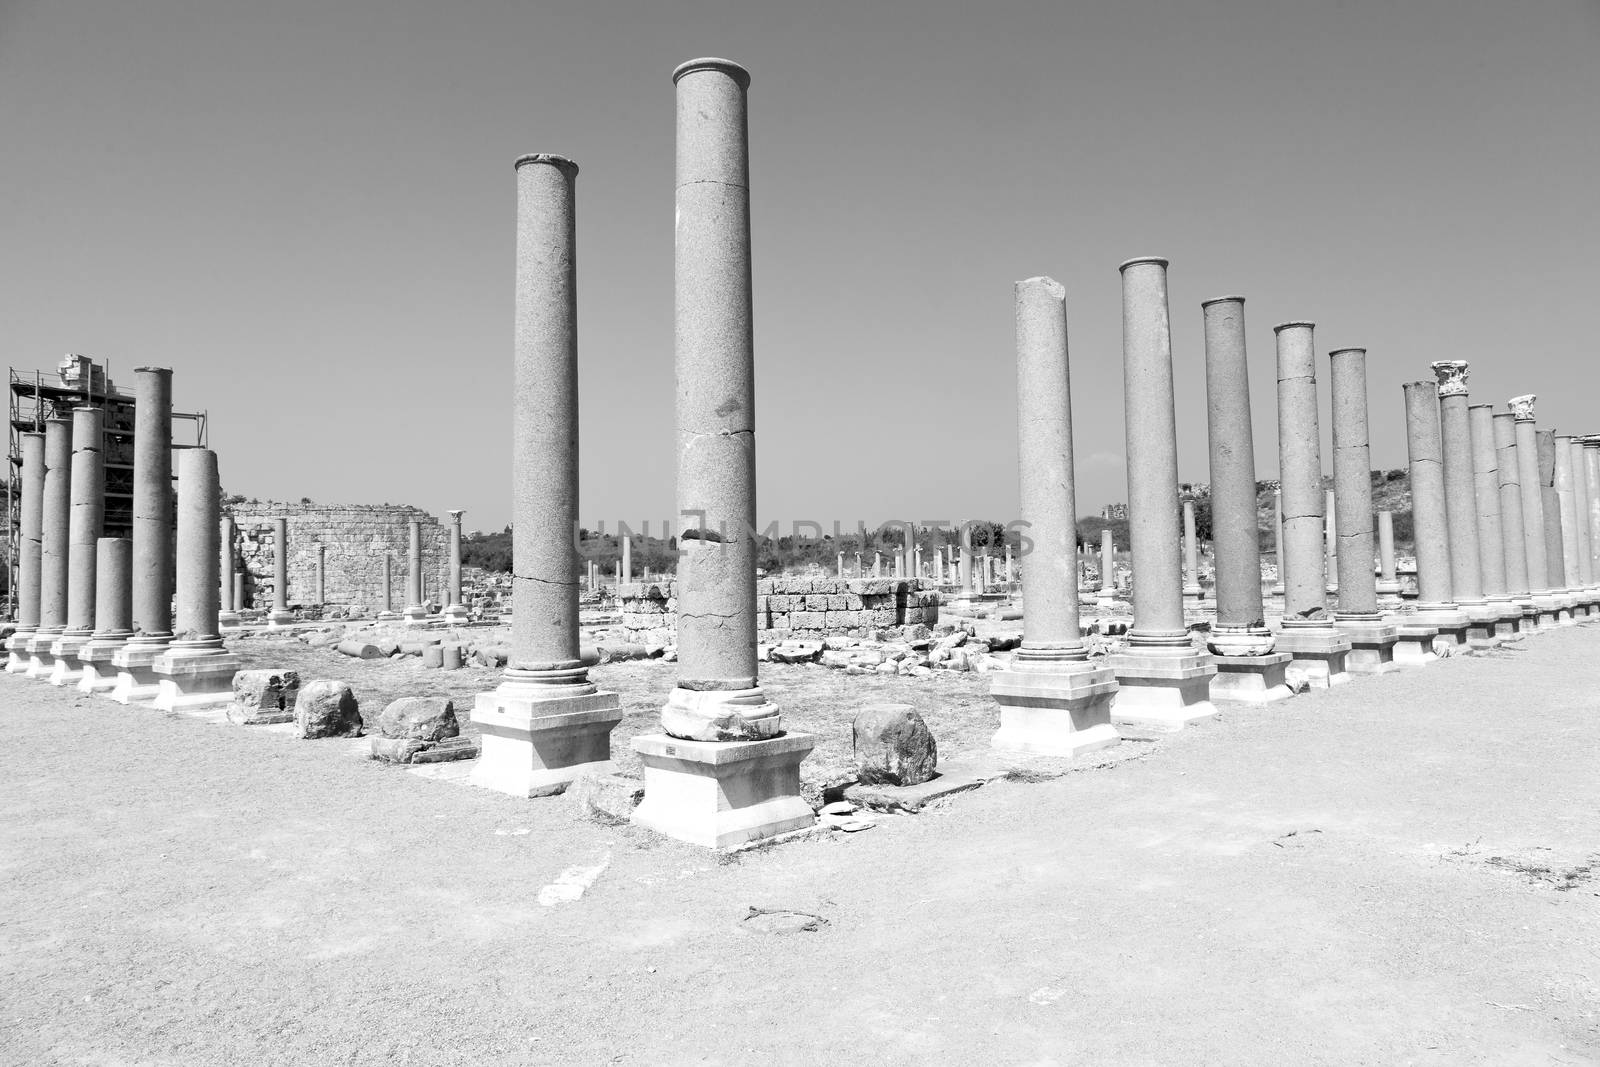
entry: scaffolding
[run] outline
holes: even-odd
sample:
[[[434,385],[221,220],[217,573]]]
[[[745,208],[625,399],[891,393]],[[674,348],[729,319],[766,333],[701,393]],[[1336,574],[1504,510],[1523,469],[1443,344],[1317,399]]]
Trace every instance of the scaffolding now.
[[[133,465],[136,397],[117,389],[109,376],[110,361],[99,365],[84,355],[70,354],[61,359],[54,374],[10,368],[8,453],[10,464],[6,486],[8,553],[8,578],[4,601],[6,618],[16,618],[16,591],[20,536],[20,473],[22,461],[22,434],[43,431],[47,419],[70,418],[75,407],[95,407],[105,411],[103,448],[105,470],[104,524],[101,536],[127,538],[132,536]],[[174,448],[205,447],[208,439],[207,412],[172,412]],[[178,441],[180,424],[193,428],[193,444]]]

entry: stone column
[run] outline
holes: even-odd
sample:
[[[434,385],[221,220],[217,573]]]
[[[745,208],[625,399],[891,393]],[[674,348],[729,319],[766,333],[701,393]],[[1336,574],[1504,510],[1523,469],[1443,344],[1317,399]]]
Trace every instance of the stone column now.
[[[1575,534],[1577,542],[1577,556],[1576,565],[1580,589],[1580,598],[1591,617],[1595,617],[1597,596],[1592,558],[1591,533],[1589,523],[1590,516],[1583,441],[1582,437],[1571,437],[1568,443],[1570,454],[1571,478],[1575,515]]]
[[[98,538],[102,532],[105,494],[104,417],[102,409],[81,407],[74,410],[72,424],[71,493],[68,558],[68,607],[66,628],[50,649],[53,661],[50,684],[78,686],[84,669],[77,655],[92,636],[95,626],[95,576]]]
[[[45,454],[45,435],[36,431],[21,434],[20,517],[17,578],[17,630],[5,643],[8,654],[6,669],[7,673],[26,673],[31,663],[31,643],[40,625]]]
[[[1377,513],[1380,575],[1375,587],[1378,594],[1380,606],[1391,609],[1399,606],[1401,586],[1397,576],[1392,519],[1390,511],[1381,511]]]
[[[1119,734],[1110,721],[1110,704],[1118,686],[1111,670],[1091,663],[1082,641],[1076,563],[1076,507],[1065,289],[1052,279],[1041,277],[1015,283],[1015,301],[1019,420],[1020,514],[1034,545],[1025,574],[1023,640],[1008,669],[994,673],[990,692],[1000,707],[1000,726],[991,743],[997,749],[1068,758],[1119,743]]]
[[[315,602],[320,608],[326,604],[326,544],[319,541],[316,545],[315,582]]]
[[[1015,580],[1015,570],[1011,544],[1008,541],[1005,545],[1004,572],[1004,578],[1008,595]]]
[[[76,689],[86,693],[106,693],[117,685],[118,673],[111,661],[114,655],[133,634],[131,596],[132,540],[123,538],[99,538],[97,542],[95,604],[95,627],[90,639],[79,651],[78,657],[83,669]]]
[[[1495,613],[1496,636],[1504,640],[1514,639],[1520,629],[1522,610],[1511,597],[1507,580],[1500,503],[1500,480],[1491,404],[1478,404],[1469,406],[1468,413],[1472,451],[1480,571],[1484,596]]]
[[[1113,720],[1158,729],[1177,729],[1192,721],[1217,714],[1209,698],[1210,678],[1217,672],[1209,654],[1195,650],[1184,621],[1180,551],[1175,414],[1165,258],[1131,259],[1120,266],[1123,290],[1124,403],[1130,546],[1134,569],[1133,620],[1125,652],[1107,660],[1121,686],[1113,701]]]
[[[132,597],[134,635],[115,653],[112,662],[118,669],[118,681],[110,693],[111,699],[124,703],[151,701],[158,695],[159,685],[151,667],[171,641],[174,570],[174,544],[171,443],[172,373],[168,368],[146,367],[136,369],[135,443],[133,500]]]
[[[445,596],[446,604],[443,610],[444,622],[454,625],[462,625],[470,622],[470,614],[462,599],[462,530],[461,519],[465,509],[454,509],[447,511],[451,518],[451,526],[449,532],[449,544],[448,585]],[[626,580],[630,572],[627,560],[628,538],[623,538],[622,572],[619,576],[619,584]]]
[[[1465,648],[1469,621],[1454,602],[1437,383],[1433,381],[1407,382],[1403,387],[1406,415],[1418,588],[1417,612],[1401,621],[1397,660],[1403,663],[1420,664],[1433,660],[1435,640]]]
[[[1587,545],[1579,541],[1578,504],[1574,474],[1571,460],[1573,439],[1569,436],[1554,436],[1552,431],[1554,454],[1554,487],[1556,491],[1563,548],[1563,571],[1566,587],[1573,598],[1572,612],[1574,619],[1587,620],[1589,612],[1585,578],[1580,563],[1587,558]]]
[[[382,608],[383,616],[393,619],[398,617],[394,611],[392,591],[393,571],[392,555],[386,548],[383,560],[383,581]]]
[[[1587,436],[1579,439],[1582,444],[1588,513],[1587,517],[1591,556],[1591,573],[1595,576],[1596,592],[1600,592],[1600,436]]]
[[[632,539],[630,535],[621,538],[621,556],[622,580],[626,583],[631,583],[633,574],[633,567],[631,557]],[[839,576],[843,577],[844,572],[843,553],[839,553]]]
[[[274,520],[274,577],[273,608],[269,616],[269,629],[294,623],[295,619],[288,609],[288,559],[289,551],[287,518],[279,517]]]
[[[1100,568],[1101,578],[1097,606],[1102,609],[1114,607],[1116,603],[1116,594],[1114,564],[1114,541],[1110,529],[1102,529],[1100,553],[1101,557]]]
[[[179,453],[177,508],[177,631],[168,649],[154,662],[153,669],[159,680],[157,709],[195,711],[221,708],[232,703],[232,680],[242,661],[226,650],[220,635],[219,544],[220,494],[216,452],[202,448],[186,448]]]
[[[662,712],[663,734],[636,737],[632,743],[644,763],[645,798],[633,822],[682,840],[716,848],[764,838],[813,824],[815,815],[799,795],[799,767],[815,741],[810,735],[782,732],[779,708],[768,702],[757,676],[754,524],[756,515],[754,381],[747,125],[748,71],[725,59],[697,59],[675,69],[677,132],[675,248],[675,352],[678,440],[677,496],[680,515],[699,519],[698,536],[681,538],[678,613],[679,680]]]
[[[872,571],[874,579],[882,577],[882,561],[881,552],[874,551],[874,562]]]
[[[559,794],[587,769],[601,774],[611,770],[610,733],[622,716],[617,695],[599,690],[590,679],[579,648],[576,532],[579,491],[579,457],[575,186],[578,165],[561,156],[532,153],[516,160],[517,208],[513,408],[513,613],[511,654],[497,689],[477,696],[472,716],[482,733],[482,754],[471,780],[479,786],[521,797]],[[412,524],[414,570],[420,572],[420,526]]]
[[[1338,565],[1337,558],[1338,552],[1336,510],[1336,499],[1334,490],[1325,491],[1324,517],[1325,563],[1324,569],[1326,578],[1326,591],[1330,596],[1338,591]]]
[[[959,568],[960,590],[956,602],[958,606],[970,607],[975,598],[974,560],[971,539],[971,521],[962,524],[960,531],[960,545]]]
[[[1503,557],[1508,591],[1514,604],[1521,614],[1519,632],[1530,632],[1538,630],[1538,609],[1532,596],[1528,567],[1527,543],[1515,415],[1510,411],[1493,413],[1491,420],[1497,465]]]
[[[1473,453],[1468,411],[1467,381],[1469,366],[1465,360],[1432,362],[1440,403],[1441,441],[1448,524],[1453,600],[1469,620],[1468,641],[1475,648],[1493,647],[1499,643],[1496,633],[1498,612],[1488,604],[1482,590]]]
[[[1217,670],[1209,688],[1213,699],[1265,702],[1290,696],[1284,673],[1291,657],[1274,650],[1274,636],[1264,623],[1253,435],[1244,324],[1244,297],[1226,296],[1203,303],[1216,616],[1208,641]],[[1189,528],[1192,508],[1186,508],[1185,521]]]
[[[1330,511],[1336,523],[1337,542],[1332,557],[1338,569],[1338,609],[1335,615],[1335,627],[1351,645],[1345,664],[1351,674],[1378,674],[1397,669],[1394,657],[1399,628],[1385,620],[1380,608],[1373,571],[1373,520],[1365,349],[1347,348],[1330,352],[1330,380],[1335,501]]]
[[[30,661],[26,676],[48,679],[54,671],[54,657],[51,650],[67,626],[70,537],[72,426],[71,420],[57,418],[46,421],[40,592],[40,624],[29,645]]]
[[[1184,541],[1184,579],[1182,593],[1186,605],[1193,609],[1198,610],[1203,591],[1200,581],[1199,570],[1199,553],[1195,513],[1193,502],[1185,499],[1182,504],[1182,514]]]
[[[1530,394],[1509,399],[1508,404],[1514,417],[1515,441],[1523,520],[1526,563],[1531,594],[1537,613],[1537,628],[1555,626],[1562,611],[1561,599],[1550,583],[1550,568],[1546,552],[1545,512],[1542,495],[1534,407],[1537,395]]]
[[[241,612],[246,605],[245,590],[245,576],[243,572],[236,570],[232,576],[233,601]],[[220,620],[225,627],[228,621],[225,617]]]
[[[225,629],[236,627],[240,624],[239,610],[243,607],[239,579],[235,563],[235,522],[231,516],[223,515],[219,521],[219,565],[221,601],[218,624]]]
[[[1559,494],[1556,489],[1556,446],[1553,430],[1536,430],[1536,453],[1539,469],[1541,502],[1544,524],[1545,546],[1548,580],[1559,601],[1558,622],[1563,625],[1574,625],[1575,597],[1566,573],[1566,552]]]
[[[424,600],[422,569],[421,522],[415,520],[408,523],[408,550],[407,601],[403,614],[407,625],[420,625],[426,622],[427,612]]]
[[[836,577],[841,579],[845,577],[845,553],[839,552],[836,559]]]
[[[1303,673],[1310,686],[1325,687],[1348,681],[1347,657],[1351,644],[1339,633],[1327,611],[1326,550],[1324,524],[1325,494],[1323,489],[1313,336],[1314,324],[1301,320],[1276,325],[1279,459],[1284,525],[1280,569],[1286,589],[1284,616],[1276,647],[1292,656],[1291,667]]]

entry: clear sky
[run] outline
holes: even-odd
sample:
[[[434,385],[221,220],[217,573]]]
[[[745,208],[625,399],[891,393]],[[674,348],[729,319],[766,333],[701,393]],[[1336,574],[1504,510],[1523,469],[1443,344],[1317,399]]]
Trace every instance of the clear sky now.
[[[673,66],[699,55],[729,56],[749,66],[761,521],[1013,518],[1017,497],[1012,281],[1046,273],[1068,292],[1080,513],[1124,497],[1119,262],[1140,254],[1169,256],[1183,480],[1207,481],[1201,300],[1246,295],[1259,477],[1277,474],[1272,324],[1314,319],[1323,389],[1329,349],[1368,347],[1375,467],[1405,464],[1401,382],[1426,377],[1430,359],[1470,359],[1474,402],[1536,391],[1541,426],[1600,433],[1595,367],[1600,130],[1600,3],[1590,0],[1270,0],[653,2],[466,0],[0,0],[0,294],[5,362],[48,369],[69,350],[106,360],[124,385],[139,364],[172,366],[177,407],[208,409],[226,490],[266,498],[466,508],[469,529],[509,522],[514,157],[549,150],[578,160],[583,520],[664,519],[673,510],[672,219]]]

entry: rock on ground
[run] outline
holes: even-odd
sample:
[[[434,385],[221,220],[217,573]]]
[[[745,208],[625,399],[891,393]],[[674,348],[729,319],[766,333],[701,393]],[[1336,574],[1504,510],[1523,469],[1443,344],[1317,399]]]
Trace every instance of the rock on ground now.
[[[301,688],[295,704],[295,720],[300,737],[307,739],[344,736],[359,737],[363,731],[363,721],[356,698],[347,683],[329,680],[314,680]]]
[[[910,704],[878,704],[864,707],[853,722],[853,740],[858,780],[868,784],[912,785],[927,781],[933,777],[937,760],[936,743],[923,718]]]

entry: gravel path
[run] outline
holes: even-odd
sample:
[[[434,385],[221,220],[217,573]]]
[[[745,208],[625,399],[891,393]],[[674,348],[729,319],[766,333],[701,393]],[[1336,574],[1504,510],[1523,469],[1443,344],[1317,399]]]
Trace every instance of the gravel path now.
[[[1000,782],[921,815],[728,857],[576,819],[566,799],[523,802],[356,759],[349,741],[317,742],[111,704],[0,674],[0,707],[18,749],[0,785],[0,1063],[19,1064],[931,1063],[1595,1063],[1600,1050],[1600,625],[1529,638],[1521,649],[1353,683],[1269,709],[1244,709],[1142,749],[1144,757],[1042,783]],[[816,914],[817,930],[770,934],[742,921],[751,906]],[[806,681],[784,675],[787,700],[803,700]]]

